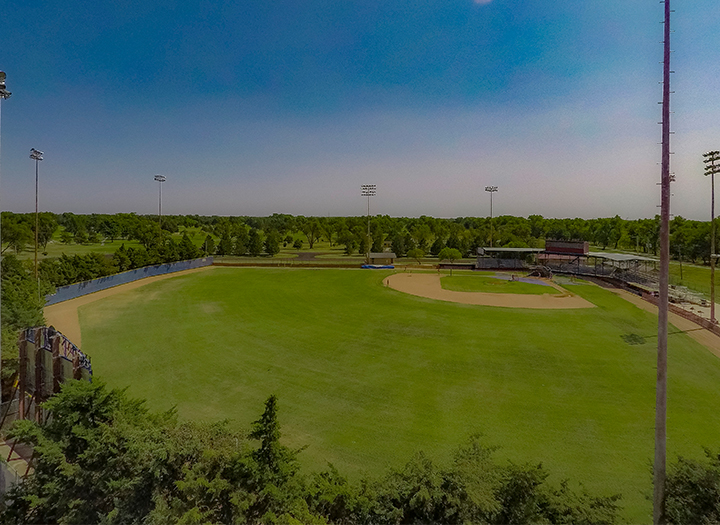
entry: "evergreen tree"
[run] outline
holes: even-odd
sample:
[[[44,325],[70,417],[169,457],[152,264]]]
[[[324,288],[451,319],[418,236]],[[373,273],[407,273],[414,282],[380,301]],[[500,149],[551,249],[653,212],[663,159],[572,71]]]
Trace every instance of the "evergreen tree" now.
[[[199,250],[194,244],[189,237],[187,233],[184,233],[178,247],[180,258],[183,260],[188,260],[197,258],[199,255]]]
[[[203,248],[204,252],[206,255],[215,253],[215,242],[212,236],[208,234],[205,239],[203,243]]]
[[[263,249],[263,242],[261,234],[259,230],[255,228],[251,228],[249,235],[248,244],[248,250],[251,255],[256,257],[262,253]]]

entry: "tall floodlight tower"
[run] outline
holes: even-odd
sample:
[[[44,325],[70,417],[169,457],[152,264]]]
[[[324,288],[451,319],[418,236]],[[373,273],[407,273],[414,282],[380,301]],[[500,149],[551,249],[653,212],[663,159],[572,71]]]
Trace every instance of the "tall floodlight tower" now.
[[[711,151],[704,154],[705,172],[705,176],[710,175],[711,179],[711,243],[710,254],[711,276],[711,322],[716,324],[715,311],[715,244],[716,230],[714,220],[714,175],[720,172],[720,151]]]
[[[490,239],[490,246],[492,249],[493,243],[493,193],[498,191],[498,186],[486,186],[485,191],[490,193],[490,234],[491,232]]]
[[[2,101],[10,97],[11,93],[7,91],[5,82],[6,78],[6,73],[0,70],[0,112],[1,114]],[[0,405],[2,402],[2,395],[0,390]],[[2,349],[0,347],[0,358],[2,354]],[[0,279],[1,277],[1,270],[0,272]],[[0,317],[2,315],[0,311]],[[1,138],[1,132],[0,135]],[[1,139],[0,142],[1,145]],[[1,239],[1,233],[0,236]]]
[[[667,361],[668,309],[669,260],[669,226],[670,204],[670,55],[670,0],[664,0],[664,51],[662,117],[661,188],[660,253],[659,295],[658,302],[658,334],[655,431],[655,447],[653,477],[654,488],[653,503],[653,524],[663,525],[667,522],[666,511],[666,479]]]
[[[361,195],[367,198],[367,223],[368,227],[367,234],[368,250],[366,255],[367,261],[365,262],[369,263],[370,243],[370,197],[376,196],[376,184],[362,184],[361,187]]]
[[[43,160],[43,152],[31,147],[31,152],[29,158],[35,160],[35,183],[35,231],[34,264],[34,269],[35,279],[38,280],[38,267],[39,221],[39,211],[38,207],[39,193],[39,162]]]
[[[153,179],[158,182],[159,194],[159,209],[158,214],[160,227],[162,227],[161,221],[162,211],[162,183],[166,182],[166,178],[164,175],[156,174]]]

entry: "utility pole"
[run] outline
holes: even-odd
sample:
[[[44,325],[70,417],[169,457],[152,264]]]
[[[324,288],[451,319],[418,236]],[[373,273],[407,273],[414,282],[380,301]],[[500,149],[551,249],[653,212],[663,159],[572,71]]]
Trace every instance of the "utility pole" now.
[[[711,177],[711,245],[710,249],[711,287],[711,322],[716,324],[715,311],[715,247],[716,229],[714,221],[714,175],[720,172],[720,151],[711,151],[704,154],[705,170],[705,175]]]
[[[658,525],[665,525],[667,521],[666,512],[666,457],[667,415],[667,345],[668,323],[669,245],[670,185],[670,23],[670,0],[664,0],[664,50],[662,117],[661,189],[660,254],[659,296],[658,305],[658,340],[656,390],[655,445],[653,476],[654,487],[653,504],[653,524]]]

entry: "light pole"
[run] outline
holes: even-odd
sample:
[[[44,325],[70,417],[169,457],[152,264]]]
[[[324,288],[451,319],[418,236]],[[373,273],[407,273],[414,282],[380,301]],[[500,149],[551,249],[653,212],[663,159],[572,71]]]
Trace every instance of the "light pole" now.
[[[158,182],[159,192],[159,209],[158,213],[159,221],[160,228],[162,228],[161,222],[162,210],[162,183],[166,182],[166,178],[164,175],[156,174],[153,179]]]
[[[716,324],[715,313],[715,279],[714,275],[715,271],[715,239],[716,233],[714,219],[714,175],[720,172],[720,151],[714,150],[704,154],[705,172],[705,176],[710,175],[711,179],[711,238],[710,257],[711,279],[711,322]]]
[[[492,205],[493,199],[493,193],[498,191],[498,186],[486,186],[485,191],[490,193],[490,228],[491,232],[490,239],[490,246],[492,249],[493,243],[493,203]]]
[[[367,197],[367,214],[368,222],[367,240],[368,244],[366,258],[367,256],[367,263],[369,263],[370,244],[370,197],[376,196],[376,184],[362,184],[361,187],[361,195]]]
[[[31,148],[30,158],[35,160],[35,173],[36,177],[35,200],[35,240],[34,259],[35,263],[34,268],[35,278],[37,281],[38,275],[38,254],[39,214],[38,205],[39,183],[39,161],[43,161],[43,152],[35,149],[36,148]]]
[[[0,109],[1,111],[2,101],[10,97],[11,93],[7,91],[5,81],[6,77],[6,73],[0,70]],[[0,405],[2,402],[2,394],[0,389]],[[0,357],[2,350],[0,347]],[[0,279],[1,277],[1,270],[0,272]],[[0,237],[1,239],[1,232]],[[1,318],[1,311],[0,316]]]

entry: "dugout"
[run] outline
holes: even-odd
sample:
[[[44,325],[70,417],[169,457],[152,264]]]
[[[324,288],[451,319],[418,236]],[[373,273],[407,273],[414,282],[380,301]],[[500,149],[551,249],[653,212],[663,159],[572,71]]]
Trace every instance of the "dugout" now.
[[[397,257],[395,253],[391,252],[370,252],[368,255],[368,264],[375,265],[392,265]]]

